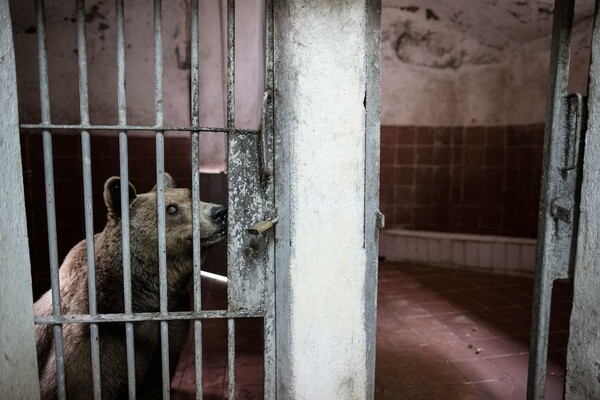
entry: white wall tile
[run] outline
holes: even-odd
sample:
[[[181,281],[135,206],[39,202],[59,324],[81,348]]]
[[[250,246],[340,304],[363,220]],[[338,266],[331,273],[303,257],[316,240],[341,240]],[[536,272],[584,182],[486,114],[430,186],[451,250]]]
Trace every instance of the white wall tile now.
[[[405,245],[404,258],[403,256],[402,260],[410,261],[411,260],[416,261],[417,259],[416,242],[414,237],[405,236],[403,238]]]
[[[492,243],[491,248],[491,253],[492,269],[501,271],[507,269],[506,262],[506,243],[501,243],[495,242],[497,243]]]
[[[506,269],[514,271],[521,269],[521,262],[520,251],[521,245],[510,243],[506,245]]]
[[[520,268],[525,271],[531,271],[531,272],[535,271],[536,253],[536,247],[532,245],[521,245],[521,263]]]
[[[465,249],[464,248],[465,246],[463,241],[458,240],[454,240],[453,242],[452,240],[452,262],[455,266],[459,266],[464,265],[465,261],[464,254]]]
[[[467,241],[466,243],[465,241],[465,263],[467,266],[474,267],[478,267],[478,242],[471,242]]]
[[[436,238],[429,238],[428,240],[427,238],[428,252],[428,256],[429,262],[436,264],[440,264],[440,240]]]
[[[457,267],[481,268],[498,272],[511,273],[525,273],[532,274],[535,270],[536,245],[534,240],[519,238],[490,237],[471,235],[455,235],[437,232],[417,232],[412,236],[409,231],[396,232],[396,234],[384,233],[383,231],[380,237],[380,255],[391,261],[427,263]]]
[[[428,239],[426,238],[415,238],[416,256],[416,261],[421,262],[429,262],[428,251]]]
[[[440,253],[440,262],[443,264],[450,264],[452,261],[452,241],[449,239],[440,239],[439,241]]]
[[[379,256],[381,257],[385,257],[386,259],[390,259],[390,246],[393,239],[393,238],[389,235],[382,233],[379,238]]]
[[[488,269],[492,268],[492,263],[491,258],[492,254],[491,243],[487,242],[478,242],[478,266],[484,268]]]

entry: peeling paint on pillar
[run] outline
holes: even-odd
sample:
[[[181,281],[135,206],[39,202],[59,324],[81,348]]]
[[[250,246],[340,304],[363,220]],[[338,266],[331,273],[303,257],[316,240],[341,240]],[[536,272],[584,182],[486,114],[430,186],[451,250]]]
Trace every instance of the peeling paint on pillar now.
[[[275,4],[275,38],[276,194],[280,219],[277,229],[276,261],[277,273],[278,398],[311,399],[365,399],[371,396],[367,391],[367,335],[365,327],[365,274],[366,256],[364,227],[365,215],[365,90],[367,70],[365,61],[367,25],[366,2],[353,0],[316,2],[301,0],[284,0]]]

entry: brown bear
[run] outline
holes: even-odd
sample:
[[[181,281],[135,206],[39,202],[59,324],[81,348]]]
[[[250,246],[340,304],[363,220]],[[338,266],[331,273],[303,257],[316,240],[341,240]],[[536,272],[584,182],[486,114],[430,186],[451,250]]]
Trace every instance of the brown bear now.
[[[157,201],[156,187],[149,193],[137,194],[133,185],[129,184],[130,244],[132,298],[133,312],[159,312],[159,287]],[[172,178],[165,172],[165,212],[168,301],[168,311],[189,310],[188,284],[192,276],[192,214],[191,193],[189,189],[177,189]],[[103,314],[124,312],[124,301],[122,256],[120,179],[112,176],[104,184],[104,197],[108,210],[108,221],[103,231],[94,236],[97,301],[97,312]],[[125,323],[99,323],[99,338],[102,399],[128,399]],[[136,385],[138,399],[162,399],[160,321],[134,322]],[[67,397],[71,399],[93,399],[90,339],[90,327],[86,324],[63,324],[64,359]],[[60,268],[61,314],[88,314],[88,299],[86,243],[84,239],[69,252]],[[42,400],[57,399],[56,364],[53,329],[51,325],[36,325],[36,342]],[[201,245],[204,250],[226,237],[226,208],[219,205],[200,202]],[[169,321],[170,372],[172,376],[182,348],[188,335],[189,321]],[[52,298],[49,290],[34,305],[34,314],[40,316],[52,316]]]

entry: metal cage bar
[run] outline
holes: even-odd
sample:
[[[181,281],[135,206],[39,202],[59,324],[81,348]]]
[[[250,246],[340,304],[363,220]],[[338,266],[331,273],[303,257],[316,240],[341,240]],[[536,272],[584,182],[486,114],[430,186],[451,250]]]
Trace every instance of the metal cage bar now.
[[[200,150],[199,139],[199,132],[195,130],[191,132],[192,186],[192,221],[193,251],[193,308],[195,312],[201,312],[201,256],[200,207],[200,165],[199,154]],[[192,126],[199,126],[199,102],[199,31],[198,0],[191,0],[190,30],[191,40],[190,58],[191,62],[190,85],[190,102],[191,122]],[[194,322],[195,382],[195,395],[197,400],[201,400],[203,396],[202,391],[202,323],[199,319]]]
[[[80,105],[80,124],[52,124],[50,116],[50,108],[43,0],[36,0],[40,83],[41,123],[21,124],[21,129],[42,130],[47,205],[53,306],[52,316],[35,316],[35,324],[52,325],[55,335],[58,398],[66,399],[65,371],[62,330],[64,324],[77,323],[90,325],[94,399],[101,399],[101,371],[98,324],[109,323],[124,323],[127,342],[128,393],[131,400],[136,398],[134,323],[144,321],[155,321],[160,324],[161,342],[162,398],[170,398],[169,321],[194,320],[196,399],[202,399],[202,319],[227,319],[228,333],[228,390],[230,400],[235,397],[235,318],[263,318],[265,330],[264,344],[265,350],[264,373],[265,396],[270,399],[275,392],[275,354],[274,325],[274,296],[268,297],[265,308],[246,310],[201,310],[200,192],[200,133],[222,132],[235,135],[258,135],[262,130],[235,129],[235,0],[227,0],[226,101],[226,127],[200,127],[199,92],[199,33],[198,0],[191,0],[191,71],[190,126],[168,126],[164,124],[162,21],[161,0],[154,0],[155,109],[156,119],[154,126],[128,125],[127,117],[125,66],[124,0],[115,0],[117,69],[118,124],[90,124],[89,110],[85,16],[85,0],[76,0],[76,10]],[[86,233],[86,250],[88,264],[89,314],[61,315],[61,306],[56,226],[52,140],[52,129],[81,133],[82,146],[84,198]],[[121,182],[121,217],[123,266],[124,313],[98,314],[96,298],[93,230],[91,155],[91,132],[104,130],[119,131],[119,163]],[[137,131],[154,131],[156,140],[156,173],[159,279],[160,300],[158,312],[135,313],[133,309],[132,296],[129,213],[128,135]],[[164,146],[164,131],[186,131],[191,133],[192,171],[193,249],[193,312],[169,312],[167,287]],[[273,55],[272,0],[266,0],[265,53],[265,85],[270,88],[273,81]],[[271,136],[273,107],[271,99],[268,103],[268,115],[263,118],[263,130],[267,120]]]
[[[164,131],[158,130],[156,134],[156,172],[157,182],[156,186],[157,198],[158,244],[159,279],[160,301],[160,314],[168,315],[167,283],[166,250],[165,211],[164,152]],[[154,40],[155,62],[155,94],[156,122],[157,126],[163,125],[164,112],[163,107],[163,88],[162,33],[162,0],[154,0]],[[160,321],[161,343],[162,378],[163,399],[170,399],[169,343],[168,321]]]
[[[132,305],[130,243],[129,208],[128,145],[127,131],[123,130],[119,132],[119,151],[121,188],[121,219],[124,293],[124,311],[127,316],[133,313]],[[115,0],[116,28],[117,69],[119,125],[127,125],[126,98],[124,18],[124,7],[123,0]],[[126,339],[128,386],[129,400],[136,399],[135,353],[134,328],[131,322],[125,323]]]
[[[235,125],[235,0],[227,0],[227,61],[226,66],[227,70],[226,85],[227,96],[226,119],[226,124],[227,128],[233,128]]]
[[[91,151],[90,134],[88,130],[81,130],[81,137],[84,199],[84,207],[86,242],[86,253],[88,273],[88,294],[89,314],[94,317],[97,313],[96,298],[96,282],[94,248],[93,204],[92,191]],[[76,9],[77,39],[78,56],[80,111],[81,124],[89,124],[89,107],[87,65],[87,54],[85,20],[85,7],[84,0],[76,0]],[[93,394],[95,400],[101,400],[101,384],[99,339],[98,324],[90,324],[90,341],[92,372]]]
[[[159,312],[153,313],[144,312],[131,314],[132,315],[113,313],[115,314],[99,314],[94,317],[86,314],[77,314],[53,316],[36,316],[34,320],[36,324],[51,324],[56,325],[74,323],[95,323],[124,322],[162,321],[214,319],[249,318],[255,318],[264,317],[264,310],[247,310],[234,312],[225,310],[206,310],[199,312],[171,312],[166,315]]]
[[[172,126],[156,125],[152,126],[140,125],[128,125],[124,124],[108,125],[59,124],[43,123],[37,124],[20,124],[20,128],[25,129],[48,130],[58,129],[67,131],[70,130],[78,131],[85,130],[92,130],[131,131],[195,131],[203,133],[222,133],[244,135],[258,135],[261,130],[241,129],[225,127],[211,127],[189,126]]]
[[[276,364],[275,341],[275,282],[274,271],[267,271],[266,278],[266,284],[267,292],[271,294],[265,297],[265,302],[266,314],[264,320],[264,335],[263,339],[264,343],[263,376],[263,392],[266,399],[276,399]],[[274,76],[273,63],[273,0],[265,0],[265,92],[273,93]],[[263,128],[263,139],[269,136],[273,137],[273,95],[271,95],[263,113],[262,130]],[[268,143],[263,143],[262,151],[264,158],[268,153],[265,147]],[[267,169],[268,160],[263,159],[263,169]]]
[[[52,312],[54,318],[59,318],[61,314],[61,306],[57,238],[55,203],[54,176],[53,165],[52,138],[49,129],[44,129],[42,133],[43,139],[43,152],[47,218],[50,270],[52,301]],[[39,67],[40,94],[41,124],[50,124],[50,109],[46,43],[44,5],[43,0],[35,0]],[[57,371],[56,375],[57,383],[57,393],[59,400],[66,399],[63,339],[62,326],[55,325],[53,328]]]
[[[235,319],[228,319],[228,400],[235,400]]]

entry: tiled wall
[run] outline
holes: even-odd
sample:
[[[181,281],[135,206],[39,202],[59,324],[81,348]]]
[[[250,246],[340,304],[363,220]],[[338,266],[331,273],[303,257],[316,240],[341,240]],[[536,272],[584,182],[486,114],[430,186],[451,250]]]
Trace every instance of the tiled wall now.
[[[83,206],[82,165],[81,156],[81,140],[78,134],[65,134],[55,133],[53,137],[55,192],[59,263],[63,260],[69,250],[77,243],[85,238]],[[49,288],[49,272],[45,193],[42,142],[40,132],[22,132],[21,141],[25,194],[34,296],[37,297]],[[119,146],[117,134],[95,133],[91,134],[93,200],[94,206],[94,232],[102,231],[106,222],[106,208],[103,197],[103,184],[108,177],[119,175]],[[129,172],[130,180],[140,193],[149,191],[156,182],[155,156],[156,152],[154,136],[131,134],[128,141]],[[165,170],[171,174],[180,187],[191,187],[191,156],[189,135],[172,133],[166,133],[165,138]],[[226,176],[222,174],[201,174],[201,192],[202,200],[222,204],[226,202]],[[212,251],[214,257],[222,259],[224,251],[220,248]],[[220,264],[222,260],[212,263]]]
[[[397,229],[386,229],[380,236],[380,250],[379,255],[390,261],[406,262],[457,268],[479,269],[497,273],[519,275],[533,275],[535,270],[535,262],[536,240],[525,238],[516,238],[486,235],[461,234]]]
[[[531,125],[491,127],[478,126],[468,127],[447,127],[383,126],[381,131],[381,210],[386,216],[387,226],[421,230],[526,237],[536,237],[543,148],[543,124]]]

